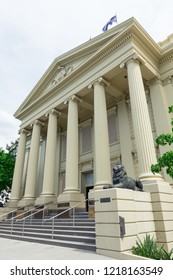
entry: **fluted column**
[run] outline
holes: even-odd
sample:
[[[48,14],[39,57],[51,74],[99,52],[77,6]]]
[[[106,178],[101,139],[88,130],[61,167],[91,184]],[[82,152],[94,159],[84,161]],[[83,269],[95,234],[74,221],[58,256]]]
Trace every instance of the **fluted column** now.
[[[66,159],[66,171],[65,188],[64,192],[71,191],[79,191],[78,186],[78,102],[79,100],[74,96],[68,100],[68,110],[67,131],[67,138]]]
[[[122,164],[124,165],[128,175],[129,176],[133,178],[134,178],[134,167],[132,153],[132,143],[131,139],[130,126],[128,117],[127,106],[125,100],[124,100],[118,103],[118,114],[119,130],[120,140],[121,154]]]
[[[32,137],[31,141],[31,145],[28,163],[25,191],[23,199],[19,202],[19,206],[27,206],[27,204],[34,203],[35,197],[35,192],[37,176],[37,172],[38,160],[39,153],[40,139],[41,127],[43,124],[43,123],[37,120],[33,125]]]
[[[101,188],[105,185],[108,185],[112,183],[111,175],[110,158],[109,146],[108,129],[107,110],[106,105],[105,86],[109,84],[102,78],[99,78],[98,80],[93,83],[94,93],[94,140],[95,146],[94,150],[95,160],[95,188]]]
[[[43,204],[46,202],[51,201],[55,201],[55,185],[54,187],[55,179],[55,165],[56,157],[57,137],[57,128],[58,116],[60,113],[54,109],[48,114],[47,115],[49,116],[48,125],[47,138],[46,149],[45,162],[44,169],[43,186],[41,196],[36,200],[36,204]]]
[[[27,135],[28,131],[24,129],[23,128],[20,132],[19,145],[18,143],[17,155],[15,163],[14,173],[13,178],[11,194],[9,205],[12,206],[16,207],[18,202],[20,198],[20,194],[22,181],[23,171],[25,157],[26,143]]]
[[[141,72],[140,68],[139,61],[134,59],[131,59],[126,62],[128,75],[128,80],[130,95],[132,114],[134,129],[135,138],[138,156],[140,170],[140,174],[139,178],[142,180],[148,180],[161,178],[160,174],[153,175],[150,169],[151,165],[157,162],[156,160],[156,156],[154,144],[149,115],[147,104]]]
[[[58,200],[59,204],[63,203],[68,202],[70,206],[72,206],[78,202],[84,200],[84,195],[80,193],[78,180],[79,178],[79,171],[78,162],[79,158],[78,150],[79,152],[78,139],[78,102],[79,102],[83,101],[74,95],[72,97],[68,99],[65,103],[66,105],[68,102],[68,109],[67,130],[67,136],[66,157],[66,167],[65,184],[65,188],[63,193],[59,195]]]
[[[156,132],[158,136],[163,133],[171,133],[171,122],[170,115],[168,112],[168,104],[166,99],[166,95],[165,88],[162,84],[161,80],[155,78],[148,83],[150,89],[150,93],[154,118],[155,122]],[[166,152],[173,148],[173,145],[169,146],[170,145],[161,146],[160,144],[159,148],[161,156],[162,155]],[[169,175],[167,174],[165,169],[163,170],[164,178],[165,180],[171,183],[173,182],[173,181]]]

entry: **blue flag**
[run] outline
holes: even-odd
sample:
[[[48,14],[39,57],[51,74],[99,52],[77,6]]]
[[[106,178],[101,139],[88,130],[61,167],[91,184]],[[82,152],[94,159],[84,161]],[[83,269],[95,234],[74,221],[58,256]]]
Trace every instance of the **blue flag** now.
[[[117,22],[117,16],[116,15],[114,16],[106,23],[102,29],[103,33],[104,32],[108,30],[108,26],[113,24],[113,22]]]

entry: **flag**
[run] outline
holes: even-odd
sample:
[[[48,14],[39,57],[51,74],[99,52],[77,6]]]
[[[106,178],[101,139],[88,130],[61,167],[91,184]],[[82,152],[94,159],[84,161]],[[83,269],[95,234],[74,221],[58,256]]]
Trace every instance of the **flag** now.
[[[103,32],[107,31],[108,27],[108,26],[113,24],[113,22],[117,22],[117,16],[116,15],[114,16],[106,23],[102,29]]]

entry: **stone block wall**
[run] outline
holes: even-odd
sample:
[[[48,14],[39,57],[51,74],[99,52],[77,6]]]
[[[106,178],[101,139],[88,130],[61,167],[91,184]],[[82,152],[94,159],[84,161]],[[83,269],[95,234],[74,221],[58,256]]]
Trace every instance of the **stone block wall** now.
[[[138,192],[130,190],[122,189],[109,189],[103,190],[94,191],[91,196],[95,198],[95,210],[96,232],[96,241],[97,253],[100,254],[113,257],[117,259],[122,259],[122,253],[130,250],[135,243],[137,239],[137,237],[142,238],[148,233],[155,236],[155,226],[150,193],[142,192]],[[125,234],[123,235],[121,234],[120,229],[120,217],[124,218]]]

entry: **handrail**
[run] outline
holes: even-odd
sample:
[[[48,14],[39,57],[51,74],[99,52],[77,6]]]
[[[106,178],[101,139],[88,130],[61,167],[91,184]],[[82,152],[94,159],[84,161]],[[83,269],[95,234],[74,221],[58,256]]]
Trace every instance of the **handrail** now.
[[[22,216],[22,215],[27,213],[30,212],[31,212],[35,209],[37,208],[35,207],[32,208],[21,213],[16,216],[9,219],[6,219],[6,221],[10,221],[17,218],[18,217]],[[34,204],[32,202],[32,204],[25,206],[21,207],[23,208]],[[19,210],[19,209],[18,208],[18,210]]]
[[[39,209],[35,212],[28,215],[22,219],[17,220],[19,219],[15,220],[17,221],[22,221],[40,212],[45,210],[46,209],[48,208],[46,207],[42,207],[44,208]],[[53,201],[49,202],[51,201],[48,202],[44,204],[38,205],[41,206],[45,206],[46,204],[46,206],[53,203]],[[33,209],[29,211],[32,211],[36,209],[36,208]]]
[[[44,210],[48,208],[46,207],[44,206],[53,203],[53,201],[49,202],[51,201],[47,202],[47,203],[38,205],[38,207],[43,206],[45,207],[42,207],[44,208],[39,209],[35,212],[34,212],[33,211],[38,208],[33,208],[25,212],[24,213],[25,214],[29,212],[33,212],[34,213],[32,213],[28,215],[22,219],[16,219],[16,222],[21,221],[23,221],[22,232],[22,237],[24,233],[24,229],[25,221],[28,217],[31,217],[36,214],[42,211],[43,211],[44,214]],[[12,219],[11,220],[11,234],[13,233],[14,219],[17,217],[21,216],[23,213],[20,213],[22,214],[16,216]],[[30,222],[31,224],[31,221]]]
[[[55,219],[55,218],[60,216],[65,213],[71,210],[73,210],[73,227],[75,223],[74,218],[74,211],[76,207],[82,204],[87,201],[89,200],[87,199],[85,199],[85,200],[79,203],[78,203],[75,205],[71,207],[70,207],[62,212],[58,214],[57,214],[52,217],[48,219],[44,219],[43,222],[42,226],[44,223],[44,221],[48,221],[53,220],[52,225],[52,240],[54,236]]]
[[[23,207],[15,208],[15,209],[0,216],[0,218],[4,216],[8,215],[15,212],[16,211],[23,209],[25,207],[21,206]],[[33,204],[28,204],[30,205],[26,205],[29,206]],[[6,218],[6,220],[7,220],[7,219]]]
[[[48,219],[44,219],[44,221],[48,221],[54,219],[59,216],[73,209],[87,201],[89,200],[87,199],[85,199],[85,200],[71,207],[70,207],[62,212],[57,214],[54,216]]]

